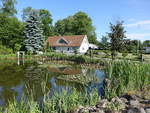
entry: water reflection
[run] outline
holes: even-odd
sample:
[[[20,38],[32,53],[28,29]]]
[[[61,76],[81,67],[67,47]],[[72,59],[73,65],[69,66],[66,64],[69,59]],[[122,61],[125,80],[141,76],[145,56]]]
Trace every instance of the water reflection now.
[[[15,96],[16,101],[20,101],[23,95],[24,95],[26,99],[29,95],[33,94],[34,98],[34,100],[41,101],[43,97],[44,93],[48,93],[52,97],[55,91],[60,92],[60,94],[63,89],[70,91],[71,91],[72,87],[78,89],[76,90],[81,92],[86,91],[91,92],[93,88],[98,88],[100,96],[101,94],[102,96],[101,90],[103,86],[104,74],[101,70],[95,69],[81,68],[74,66],[53,65],[49,64],[46,66],[40,66],[35,63],[26,63],[25,65],[19,66],[17,64],[11,63],[0,63],[0,105],[6,105],[9,101],[13,101]],[[76,75],[79,76],[84,76],[89,82],[85,84],[71,80],[72,81],[65,79],[59,79],[62,75],[65,76],[69,76],[70,79],[72,79],[71,77]],[[43,82],[46,83],[46,89],[43,94],[43,86],[41,85]],[[96,78],[100,81],[94,81],[96,80],[92,78]]]

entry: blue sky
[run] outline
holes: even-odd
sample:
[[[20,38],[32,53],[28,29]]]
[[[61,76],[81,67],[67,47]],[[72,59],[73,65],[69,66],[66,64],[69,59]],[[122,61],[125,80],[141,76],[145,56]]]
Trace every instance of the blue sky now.
[[[106,34],[106,32],[109,32],[109,24],[110,22],[114,23],[117,20],[123,20],[125,21],[124,25],[127,32],[126,34],[128,38],[134,39],[145,40],[150,40],[150,0],[16,0],[18,1],[17,6],[18,13],[17,17],[21,18],[22,10],[22,9],[27,7],[30,6],[36,9],[40,9],[43,8],[49,10],[52,15],[53,21],[55,23],[58,19],[62,19],[79,11],[83,11],[87,13],[92,19],[93,21],[93,25],[95,26],[98,39],[99,40],[101,36]]]

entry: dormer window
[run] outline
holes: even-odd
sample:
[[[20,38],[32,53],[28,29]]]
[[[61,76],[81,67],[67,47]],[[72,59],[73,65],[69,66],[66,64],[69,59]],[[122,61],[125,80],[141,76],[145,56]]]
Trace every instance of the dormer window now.
[[[59,40],[58,39],[58,43],[61,44],[68,44],[68,42],[62,38]]]

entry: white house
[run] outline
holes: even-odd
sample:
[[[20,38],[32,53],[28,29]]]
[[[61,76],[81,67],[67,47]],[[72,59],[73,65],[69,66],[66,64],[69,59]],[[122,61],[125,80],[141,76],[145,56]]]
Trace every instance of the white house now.
[[[98,46],[94,44],[91,44],[90,42],[89,47],[89,48],[94,49],[98,49]]]
[[[89,48],[89,44],[88,39],[86,35],[76,35],[74,36],[57,36],[49,37],[47,41],[46,42],[51,48],[57,52],[70,53],[74,53],[76,51],[81,54],[82,54],[86,53]]]
[[[146,47],[145,50],[146,53],[150,53],[150,47]]]

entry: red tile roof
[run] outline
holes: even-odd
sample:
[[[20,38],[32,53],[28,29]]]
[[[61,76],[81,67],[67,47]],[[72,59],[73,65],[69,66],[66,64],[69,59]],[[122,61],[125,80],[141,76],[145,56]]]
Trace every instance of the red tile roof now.
[[[47,41],[45,42],[48,42],[50,46],[54,47],[58,46],[69,47],[79,47],[81,44],[83,40],[86,35],[77,35],[73,36],[57,36],[49,37]],[[61,39],[62,39],[68,43],[64,44],[66,43],[59,43],[57,42]]]

